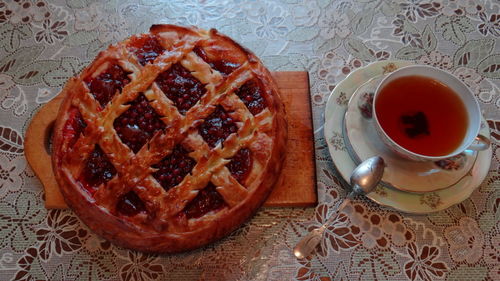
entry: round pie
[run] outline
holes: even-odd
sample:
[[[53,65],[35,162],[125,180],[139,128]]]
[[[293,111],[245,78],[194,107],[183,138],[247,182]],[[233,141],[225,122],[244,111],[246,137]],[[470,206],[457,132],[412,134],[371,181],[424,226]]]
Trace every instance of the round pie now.
[[[278,89],[269,72],[255,55],[232,40],[213,29],[208,31],[193,27],[183,27],[171,25],[153,25],[147,34],[135,35],[102,51],[93,62],[76,77],[69,79],[63,90],[64,98],[54,127],[52,160],[55,174],[66,202],[92,230],[117,245],[146,252],[178,252],[196,248],[226,236],[251,217],[265,200],[279,176],[285,154],[287,127],[284,106],[279,96]]]

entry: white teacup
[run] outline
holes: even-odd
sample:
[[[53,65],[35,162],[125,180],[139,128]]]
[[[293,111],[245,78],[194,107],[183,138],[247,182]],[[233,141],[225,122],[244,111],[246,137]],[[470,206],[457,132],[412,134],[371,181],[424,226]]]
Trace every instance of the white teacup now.
[[[384,143],[394,152],[405,158],[416,161],[436,161],[452,157],[457,155],[468,149],[477,151],[487,149],[490,144],[490,140],[484,136],[479,134],[481,119],[481,113],[479,105],[473,94],[463,82],[453,75],[449,73],[434,67],[421,65],[411,65],[399,69],[388,75],[381,81],[376,90],[373,101],[373,113],[376,130]],[[433,156],[420,154],[412,151],[402,146],[392,139],[381,126],[377,117],[377,99],[381,91],[387,84],[396,79],[402,77],[415,75],[427,77],[438,81],[446,85],[453,90],[464,104],[466,113],[468,117],[468,123],[465,135],[458,147],[451,152],[445,155]]]

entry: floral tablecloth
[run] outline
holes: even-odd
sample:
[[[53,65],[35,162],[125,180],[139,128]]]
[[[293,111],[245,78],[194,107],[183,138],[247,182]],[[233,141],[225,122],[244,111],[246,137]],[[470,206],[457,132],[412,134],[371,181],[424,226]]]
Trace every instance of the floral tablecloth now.
[[[326,0],[236,1],[196,0],[175,1],[143,0],[132,1],[48,0],[2,0],[0,4],[0,280],[7,280],[384,280],[500,280],[500,82],[500,2],[485,0],[362,0],[330,1]],[[255,52],[271,70],[308,70],[310,77],[314,124],[319,204],[316,208],[262,208],[253,219],[227,238],[200,250],[178,255],[149,255],[118,248],[99,238],[83,225],[70,210],[45,210],[42,187],[26,162],[23,152],[23,138],[27,125],[38,108],[53,98],[68,78],[74,75],[94,58],[98,51],[132,34],[146,31],[153,23],[167,23],[216,28]],[[323,114],[326,101],[333,88],[351,72],[372,62],[388,59],[402,59],[436,66],[454,73],[469,86],[480,103],[492,134],[493,158],[490,170],[483,184],[465,201],[448,209],[428,215],[410,215],[379,206],[359,197],[351,206],[347,226],[339,226],[328,232],[316,256],[304,261],[295,260],[291,248],[313,226],[319,226],[345,196],[323,137]]]

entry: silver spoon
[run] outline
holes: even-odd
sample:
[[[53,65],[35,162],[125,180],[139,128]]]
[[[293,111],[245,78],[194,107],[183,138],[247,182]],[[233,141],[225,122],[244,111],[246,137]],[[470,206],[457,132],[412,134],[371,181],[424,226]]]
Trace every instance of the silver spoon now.
[[[365,195],[373,191],[381,179],[384,172],[385,164],[383,159],[379,156],[375,156],[364,161],[355,168],[350,177],[350,182],[352,189],[345,200],[339,207],[335,213],[330,216],[324,224],[319,227],[314,229],[299,241],[293,250],[294,255],[299,259],[302,259],[308,256],[314,251],[321,240],[324,232],[327,228],[337,217],[336,215],[357,195],[361,194]]]

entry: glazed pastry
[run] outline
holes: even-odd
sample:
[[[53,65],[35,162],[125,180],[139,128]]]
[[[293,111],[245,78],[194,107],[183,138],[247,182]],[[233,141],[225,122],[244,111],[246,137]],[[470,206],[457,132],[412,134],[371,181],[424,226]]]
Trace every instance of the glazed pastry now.
[[[79,75],[69,80],[62,91],[65,97],[57,118],[54,131],[52,160],[55,174],[66,202],[93,231],[120,246],[147,252],[178,252],[197,248],[226,236],[251,217],[265,200],[279,176],[285,154],[287,127],[284,108],[276,85],[269,72],[255,55],[232,40],[213,29],[209,31],[171,25],[153,25],[148,34],[136,35],[105,50]]]

